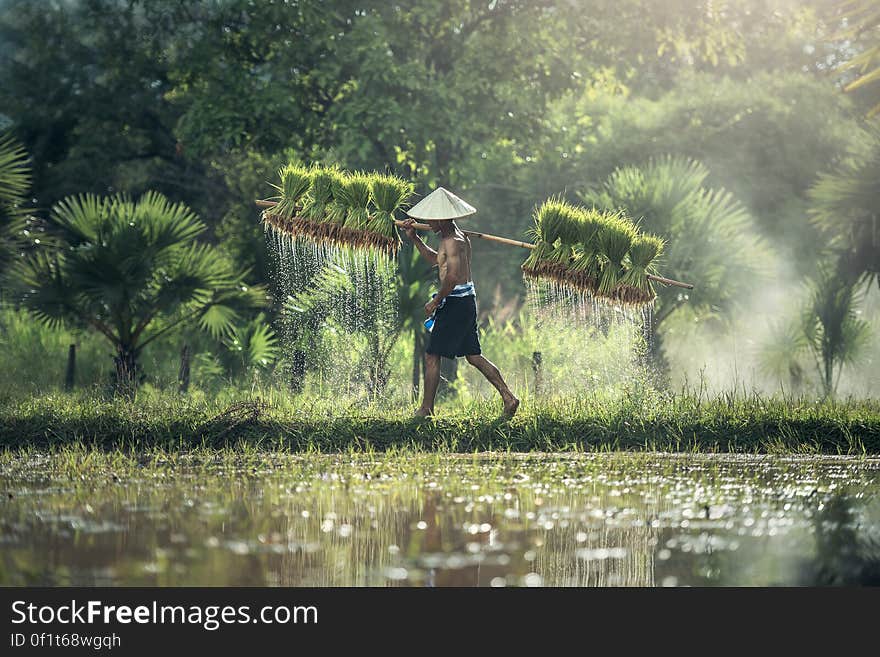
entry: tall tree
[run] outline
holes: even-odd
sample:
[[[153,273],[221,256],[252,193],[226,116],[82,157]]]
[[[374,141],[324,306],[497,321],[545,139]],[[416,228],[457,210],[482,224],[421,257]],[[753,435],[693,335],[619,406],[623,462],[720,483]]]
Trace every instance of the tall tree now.
[[[820,269],[818,276],[810,284],[810,299],[803,311],[802,322],[806,345],[815,360],[824,395],[831,396],[836,392],[843,366],[854,361],[868,340],[870,333],[870,326],[856,314],[856,307],[859,302],[859,294],[855,285],[839,272],[830,267]]]
[[[863,278],[869,280],[874,278],[880,286],[880,131],[876,131],[867,152],[853,155],[833,173],[822,174],[809,193],[812,204],[810,210],[813,220],[823,232],[829,246],[837,255],[839,261],[838,270],[851,283]]]
[[[171,89],[160,40],[161,27],[148,24],[138,4],[111,0],[87,0],[65,3],[10,0],[0,15],[0,43],[5,54],[0,60],[0,107],[12,119],[17,136],[24,142],[34,158],[34,195],[39,206],[46,208],[67,195],[82,192],[106,193],[122,189],[138,194],[150,186],[181,198],[205,175],[201,166],[187,162],[179,156],[174,128],[177,112],[164,100]]]
[[[663,269],[695,284],[695,289],[688,291],[658,286],[656,308],[650,331],[658,331],[670,316],[686,306],[703,320],[728,321],[766,274],[770,251],[758,235],[753,219],[744,206],[726,190],[708,188],[705,183],[710,171],[701,163],[683,158],[665,157],[651,162],[643,167],[625,167],[616,171],[600,185],[582,193],[583,201],[594,206],[611,210],[624,210],[627,215],[640,222],[642,229],[666,238],[667,247],[661,261]]]

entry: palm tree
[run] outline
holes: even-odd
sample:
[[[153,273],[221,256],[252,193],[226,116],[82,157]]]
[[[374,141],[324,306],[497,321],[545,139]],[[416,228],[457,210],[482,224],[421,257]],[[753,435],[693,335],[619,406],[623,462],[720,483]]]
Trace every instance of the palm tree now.
[[[375,397],[383,392],[389,382],[391,350],[402,333],[410,330],[413,335],[413,395],[418,395],[425,340],[424,305],[430,296],[429,285],[433,271],[413,247],[405,245],[399,252],[396,275],[385,266],[377,267],[371,258],[355,251],[343,254],[335,260],[324,260],[317,269],[287,300],[283,308],[287,346],[301,361],[294,363],[297,390],[301,389],[303,374],[328,356],[324,342],[324,330],[329,327],[361,336],[366,340],[366,346],[354,370],[365,372],[370,396]],[[393,290],[394,298],[386,293]],[[391,306],[397,303],[396,313]]]
[[[822,384],[824,395],[828,397],[835,393],[843,366],[854,361],[870,337],[870,325],[856,315],[855,308],[858,304],[858,294],[856,286],[835,270],[828,266],[820,268],[817,276],[811,283],[810,301],[803,312],[802,323],[806,345],[814,358]]]
[[[243,310],[264,306],[267,297],[262,287],[249,287],[242,282],[246,272],[237,271],[215,247],[195,241],[206,227],[185,205],[171,202],[159,193],[148,192],[135,202],[125,196],[101,197],[89,194],[66,198],[53,207],[49,221],[50,229],[57,234],[61,248],[40,249],[26,258],[21,275],[26,288],[22,302],[38,319],[50,325],[65,323],[99,332],[113,345],[117,391],[132,395],[139,380],[138,358],[147,345],[192,323],[218,337],[232,329]]]
[[[880,286],[880,133],[876,133],[866,156],[852,158],[833,173],[822,175],[808,193],[812,203],[810,210],[813,220],[828,237],[830,246],[837,254],[839,261],[838,270],[850,281],[875,279]]]
[[[24,224],[24,217],[18,208],[24,201],[30,185],[30,168],[27,161],[27,155],[23,148],[9,135],[1,135],[0,140],[0,276],[4,276],[20,245],[19,237]]]
[[[353,250],[349,252],[341,252],[337,258],[323,261],[308,283],[288,297],[283,309],[289,346],[295,354],[299,353],[309,362],[295,363],[298,379],[308,369],[329,356],[324,343],[326,328],[346,334],[361,336],[366,342],[366,349],[359,349],[353,371],[366,373],[366,387],[371,398],[377,398],[385,389],[389,381],[391,351],[401,332],[393,306],[394,301],[389,293],[395,291],[395,279],[390,269],[376,265],[371,256],[361,251]],[[301,389],[301,380],[294,387]]]
[[[692,290],[685,292],[677,288],[658,288],[652,324],[648,329],[654,334],[668,318],[686,306],[700,318],[730,319],[764,274],[770,252],[757,234],[753,219],[745,207],[724,189],[710,189],[704,185],[710,171],[702,164],[690,159],[668,156],[641,167],[618,168],[600,187],[590,189],[579,195],[586,203],[602,209],[621,210],[640,222],[642,229],[666,238],[667,247],[662,257],[663,269],[675,272],[677,278],[700,283]],[[659,339],[654,339],[655,349],[660,345]]]

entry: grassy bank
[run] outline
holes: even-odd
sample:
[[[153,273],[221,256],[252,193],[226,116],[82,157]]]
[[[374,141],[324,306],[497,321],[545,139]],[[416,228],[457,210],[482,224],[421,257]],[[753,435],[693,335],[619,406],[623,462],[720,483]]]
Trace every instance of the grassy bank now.
[[[0,447],[15,449],[25,447],[50,448],[80,443],[105,449],[177,448],[246,446],[294,451],[329,451],[399,447],[468,452],[486,450],[639,450],[880,454],[880,404],[876,401],[816,401],[774,398],[721,396],[709,399],[683,394],[635,398],[627,395],[614,400],[586,397],[524,402],[519,414],[511,421],[499,420],[497,402],[449,402],[440,407],[437,419],[422,422],[411,418],[412,408],[357,404],[337,400],[305,399],[269,392],[244,396],[232,394],[206,398],[183,398],[167,395],[141,396],[137,401],[107,400],[87,395],[52,394],[26,398],[7,397],[0,402]]]

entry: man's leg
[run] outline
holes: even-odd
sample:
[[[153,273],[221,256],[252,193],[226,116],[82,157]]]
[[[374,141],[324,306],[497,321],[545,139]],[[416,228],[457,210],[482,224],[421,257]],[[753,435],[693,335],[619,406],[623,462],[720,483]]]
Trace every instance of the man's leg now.
[[[426,353],[425,358],[424,391],[424,395],[422,403],[419,409],[417,410],[416,415],[425,417],[433,415],[435,398],[440,380],[440,363],[441,355]]]
[[[491,362],[482,355],[479,354],[475,355],[470,355],[466,357],[467,361],[478,369],[493,386],[497,389],[501,396],[503,401],[505,414],[511,416],[515,414],[520,402],[513,394],[503,379],[499,369]]]

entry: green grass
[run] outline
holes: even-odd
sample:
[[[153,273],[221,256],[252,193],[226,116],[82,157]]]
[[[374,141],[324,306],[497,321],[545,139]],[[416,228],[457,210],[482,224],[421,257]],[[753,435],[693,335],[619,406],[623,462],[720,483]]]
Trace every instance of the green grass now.
[[[624,395],[616,399],[585,396],[538,401],[526,399],[517,417],[510,421],[499,420],[497,401],[447,402],[438,406],[438,418],[422,422],[411,417],[413,408],[290,396],[274,390],[257,393],[188,398],[167,394],[141,395],[137,401],[106,400],[90,395],[58,394],[0,399],[0,449],[55,448],[78,444],[105,449],[189,449],[198,447],[330,452],[398,449],[463,452],[494,450],[525,451],[584,451],[611,450],[701,452],[880,454],[880,405],[877,401],[819,402],[805,400],[724,395],[712,399],[686,394],[639,397]]]

